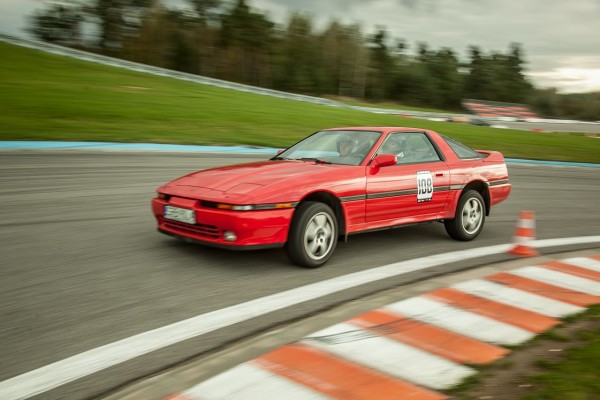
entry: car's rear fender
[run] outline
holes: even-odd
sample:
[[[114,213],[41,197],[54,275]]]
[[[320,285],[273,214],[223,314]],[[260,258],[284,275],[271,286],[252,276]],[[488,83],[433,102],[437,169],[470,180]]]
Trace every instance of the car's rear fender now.
[[[461,196],[465,193],[470,190],[474,190],[478,192],[482,197],[484,201],[486,210],[486,216],[489,216],[490,212],[490,197],[489,190],[487,184],[483,181],[479,180],[475,180],[470,182],[463,188],[461,192]]]

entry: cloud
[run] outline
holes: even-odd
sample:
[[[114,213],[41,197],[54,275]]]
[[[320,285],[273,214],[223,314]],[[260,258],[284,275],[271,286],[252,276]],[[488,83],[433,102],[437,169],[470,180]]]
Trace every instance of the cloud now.
[[[28,15],[31,15],[35,9],[41,7],[41,3],[36,0],[0,0],[0,32],[16,35],[24,35],[24,29],[27,23]]]

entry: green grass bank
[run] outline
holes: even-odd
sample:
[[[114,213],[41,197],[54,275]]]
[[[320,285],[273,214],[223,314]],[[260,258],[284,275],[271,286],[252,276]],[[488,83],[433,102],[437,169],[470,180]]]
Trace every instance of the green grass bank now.
[[[331,107],[269,97],[155,76],[63,57],[0,42],[0,140],[41,140],[135,142],[220,145],[240,144],[273,147],[286,147],[318,129],[340,126],[372,125],[403,126],[432,129],[453,137],[475,148],[503,151],[505,157],[584,162],[598,162],[600,158],[600,140],[575,133],[541,133],[438,122]]]

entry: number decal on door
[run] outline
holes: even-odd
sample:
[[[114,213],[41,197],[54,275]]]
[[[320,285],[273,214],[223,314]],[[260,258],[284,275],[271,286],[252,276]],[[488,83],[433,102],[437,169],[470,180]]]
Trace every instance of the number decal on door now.
[[[433,179],[432,175],[430,171],[417,171],[417,202],[426,202],[431,201],[433,193]]]

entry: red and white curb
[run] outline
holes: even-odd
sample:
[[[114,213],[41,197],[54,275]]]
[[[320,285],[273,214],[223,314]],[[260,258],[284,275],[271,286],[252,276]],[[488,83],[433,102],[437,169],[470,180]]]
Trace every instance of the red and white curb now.
[[[451,388],[478,371],[469,366],[488,364],[508,354],[510,350],[504,347],[518,345],[559,324],[561,318],[584,311],[587,306],[600,303],[600,255],[589,257],[579,257],[529,266],[459,283],[385,306],[311,334],[297,342],[280,348],[230,369],[166,400],[261,400],[270,398],[294,400],[317,399],[379,400],[384,398],[420,400],[436,400],[448,397],[436,391]]]

